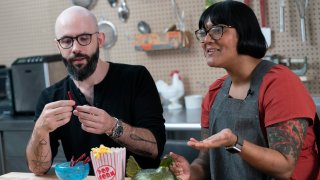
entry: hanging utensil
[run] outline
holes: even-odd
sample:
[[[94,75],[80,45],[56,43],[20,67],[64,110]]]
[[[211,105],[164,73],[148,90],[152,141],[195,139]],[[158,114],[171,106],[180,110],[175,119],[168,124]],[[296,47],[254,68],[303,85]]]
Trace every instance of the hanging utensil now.
[[[138,25],[138,31],[143,34],[146,34],[151,33],[151,29],[149,25],[149,24],[144,21],[139,21],[137,27]]]
[[[306,41],[305,23],[305,11],[307,7],[308,3],[308,0],[295,0],[298,10],[300,18],[300,22],[301,34],[301,39],[303,43]]]
[[[261,24],[261,30],[264,36],[267,43],[267,46],[270,47],[271,43],[271,28],[267,27],[266,26],[265,8],[265,2],[264,0],[260,0],[260,8]]]
[[[175,16],[178,22],[177,25],[177,26],[180,31],[182,27],[184,22],[182,22],[182,18],[181,15],[182,15],[178,6],[176,2],[176,0],[172,0],[172,2],[171,0]]]
[[[266,26],[265,8],[265,2],[264,0],[260,0],[260,8],[261,24],[261,30],[266,41],[268,47],[270,47],[271,43],[271,29],[267,27]],[[251,1],[252,0],[244,0],[243,2],[248,6],[250,7]]]
[[[97,1],[98,0],[71,0],[71,3],[74,5],[83,7],[88,9],[89,10],[94,9],[92,8],[96,5]]]
[[[108,0],[109,3],[112,8],[115,8],[117,5],[117,0]]]
[[[285,30],[285,0],[279,0],[279,32],[284,32]]]
[[[108,49],[112,47],[115,43],[117,40],[117,32],[116,28],[112,22],[105,20],[100,20],[98,23],[99,31],[104,33],[105,35],[105,37],[104,48]]]
[[[185,30],[186,32],[185,25],[185,12],[183,10],[181,11],[176,1],[177,0],[172,0],[171,3],[172,1],[173,10],[178,23],[177,22],[177,27],[179,31],[180,29],[181,35],[182,47],[187,47],[185,46],[189,44],[189,42],[188,36],[186,36]]]
[[[129,10],[126,4],[125,0],[121,0],[120,5],[118,11],[118,16],[121,22],[126,22],[128,20],[129,16]]]

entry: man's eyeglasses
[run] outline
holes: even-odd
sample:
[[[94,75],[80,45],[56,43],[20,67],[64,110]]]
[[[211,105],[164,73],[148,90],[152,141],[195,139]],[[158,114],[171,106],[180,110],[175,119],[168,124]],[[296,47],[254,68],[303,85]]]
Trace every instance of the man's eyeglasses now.
[[[94,32],[96,33],[88,34],[81,34],[75,37],[68,37],[68,36],[60,38],[61,39],[56,39],[60,45],[63,49],[68,49],[72,47],[75,39],[76,41],[77,39],[78,44],[80,44],[82,46],[86,46],[90,44],[92,39],[92,35],[99,33],[100,32]]]
[[[221,24],[213,26],[208,30],[202,29],[200,29],[196,30],[195,33],[196,37],[200,42],[204,42],[204,40],[208,33],[209,33],[210,37],[215,40],[219,40],[223,35],[224,29],[227,28],[234,28],[231,26]]]

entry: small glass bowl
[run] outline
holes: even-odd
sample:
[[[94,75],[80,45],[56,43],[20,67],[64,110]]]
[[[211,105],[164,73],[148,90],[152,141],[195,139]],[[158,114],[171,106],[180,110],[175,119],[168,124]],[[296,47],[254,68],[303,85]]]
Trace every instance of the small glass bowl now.
[[[55,168],[55,172],[57,176],[60,180],[82,180],[86,178],[88,176],[90,167],[88,163],[84,164],[83,165],[83,161],[81,161],[76,164],[76,165],[72,167],[70,166],[70,162],[65,162],[57,164],[56,164]]]

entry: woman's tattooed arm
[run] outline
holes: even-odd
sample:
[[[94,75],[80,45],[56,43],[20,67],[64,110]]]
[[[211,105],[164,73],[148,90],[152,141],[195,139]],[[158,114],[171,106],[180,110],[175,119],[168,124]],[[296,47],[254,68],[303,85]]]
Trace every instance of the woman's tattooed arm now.
[[[284,155],[284,156],[288,156],[290,155],[294,157],[294,158],[296,162],[298,158],[302,147],[304,138],[305,138],[308,126],[308,121],[305,119],[297,119],[295,120],[291,120],[279,123],[278,123],[267,128],[268,139],[269,143],[269,147],[278,151]]]

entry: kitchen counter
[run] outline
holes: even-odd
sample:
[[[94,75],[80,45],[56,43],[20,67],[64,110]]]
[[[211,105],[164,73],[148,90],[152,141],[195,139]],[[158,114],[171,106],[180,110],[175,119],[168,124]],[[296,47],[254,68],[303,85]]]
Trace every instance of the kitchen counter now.
[[[178,110],[170,110],[164,109],[164,111],[163,115],[166,121],[165,124],[166,130],[172,131],[177,130],[186,130],[184,131],[193,130],[200,130],[200,125],[201,109],[194,109],[188,110],[184,109]],[[27,130],[32,130],[34,125],[33,116],[0,116],[0,131],[7,130],[5,131],[16,130],[22,130],[20,131]]]
[[[184,131],[195,130],[199,130],[201,129],[200,125],[201,113],[201,109],[191,109],[185,110],[187,109],[175,110],[169,110],[165,109],[163,115],[166,121],[165,124],[166,130],[169,131],[183,130]]]
[[[0,176],[0,180],[13,180],[11,179],[20,180],[56,180],[58,179],[56,175],[52,175],[36,176],[32,173],[15,172],[11,172]],[[94,175],[93,177],[87,177],[87,180],[93,180],[95,179]]]
[[[50,175],[36,176],[32,173],[13,172],[12,172],[5,174],[1,176],[0,175],[0,180],[33,180],[56,180],[58,179],[56,175],[54,174]],[[89,176],[85,179],[88,180],[96,180],[95,176]],[[126,177],[125,180],[130,180],[131,178]]]

